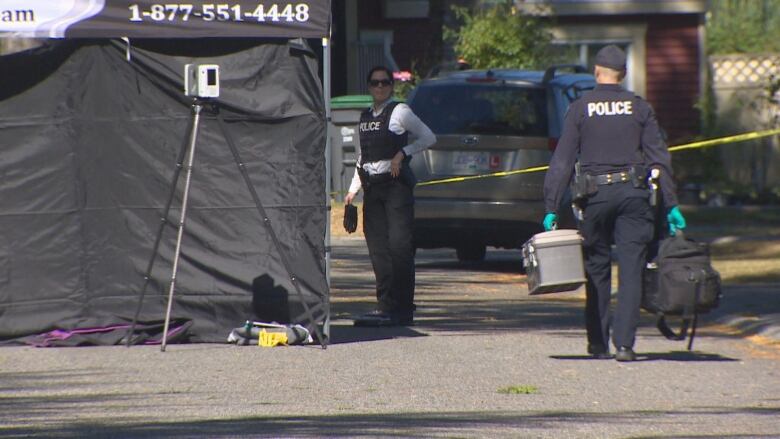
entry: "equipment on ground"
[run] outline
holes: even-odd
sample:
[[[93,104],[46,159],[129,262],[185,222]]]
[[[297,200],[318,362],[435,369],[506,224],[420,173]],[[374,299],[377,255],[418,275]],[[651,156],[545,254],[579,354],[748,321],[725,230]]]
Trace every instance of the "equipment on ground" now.
[[[177,187],[180,172],[184,167],[185,173],[182,200],[172,267],[161,347],[161,351],[166,351],[167,337],[173,302],[187,210],[194,159],[198,136],[201,113],[206,109],[214,115],[240,173],[245,183],[264,226],[274,246],[278,251],[283,266],[303,306],[303,312],[301,316],[317,336],[321,346],[325,349],[327,341],[319,328],[318,323],[296,279],[289,259],[275,231],[271,226],[269,218],[246,169],[244,162],[220,113],[218,103],[213,100],[195,98],[191,104],[192,116],[191,130],[184,152],[187,158],[186,166],[179,162],[174,172],[174,180],[162,218],[166,219],[159,227],[152,255],[148,265],[143,288],[139,296],[137,309],[128,332],[126,345],[130,347],[130,336],[135,328],[154,265]]]

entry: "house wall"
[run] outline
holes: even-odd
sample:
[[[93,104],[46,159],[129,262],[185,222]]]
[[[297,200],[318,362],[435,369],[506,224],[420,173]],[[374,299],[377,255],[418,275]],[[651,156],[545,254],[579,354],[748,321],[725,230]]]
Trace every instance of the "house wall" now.
[[[568,23],[564,25],[553,27],[554,44],[584,44],[599,47],[608,44],[616,44],[621,47],[628,46],[627,75],[624,81],[624,86],[641,96],[646,96],[646,66],[645,40],[647,29],[647,24],[637,19],[634,23],[623,22],[619,23],[602,22],[597,24],[586,23]],[[569,59],[564,62],[573,62],[582,64],[592,70],[593,64],[593,59]],[[580,51],[580,56],[584,55]]]
[[[700,67],[701,62],[699,40],[698,17],[694,15],[661,16],[648,20],[646,44],[647,57],[646,61],[647,93],[646,97],[654,106],[660,123],[668,133],[670,141],[691,139],[700,132],[700,112],[695,107],[699,101],[701,88]]]
[[[632,43],[629,69],[642,69],[642,71],[629,72],[633,79],[632,89],[651,103],[656,111],[660,125],[665,129],[671,143],[689,139],[700,132],[700,114],[696,107],[701,91],[699,25],[699,16],[695,14],[680,15],[654,14],[650,15],[611,16],[581,16],[557,17],[556,24],[560,35],[576,36],[581,33],[577,29],[602,29],[595,34],[591,31],[580,38],[591,41],[611,42],[616,40],[626,40]],[[625,32],[633,34],[633,38]]]

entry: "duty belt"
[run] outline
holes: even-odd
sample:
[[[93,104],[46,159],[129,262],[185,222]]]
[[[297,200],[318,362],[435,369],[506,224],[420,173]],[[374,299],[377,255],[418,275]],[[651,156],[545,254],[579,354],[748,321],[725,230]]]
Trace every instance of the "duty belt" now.
[[[378,184],[388,182],[392,180],[394,178],[391,173],[387,173],[373,174],[369,174],[368,179],[370,184]]]
[[[597,185],[608,185],[616,183],[622,183],[631,181],[631,176],[629,171],[622,171],[620,172],[610,173],[591,176]]]

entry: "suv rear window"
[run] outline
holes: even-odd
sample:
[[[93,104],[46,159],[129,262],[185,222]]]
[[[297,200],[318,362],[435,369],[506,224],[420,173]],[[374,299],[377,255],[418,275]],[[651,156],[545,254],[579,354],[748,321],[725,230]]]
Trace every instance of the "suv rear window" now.
[[[468,134],[547,137],[548,132],[545,90],[537,88],[500,85],[467,83],[465,84],[439,85],[427,87],[418,87],[410,105],[413,110],[431,129],[434,133],[442,135],[451,134],[459,135]]]

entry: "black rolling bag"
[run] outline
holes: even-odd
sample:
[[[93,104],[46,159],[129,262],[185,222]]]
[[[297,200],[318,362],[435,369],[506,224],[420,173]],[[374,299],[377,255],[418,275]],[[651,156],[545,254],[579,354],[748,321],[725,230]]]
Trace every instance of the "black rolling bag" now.
[[[685,237],[679,230],[676,236],[667,238],[661,241],[656,259],[649,264],[644,273],[644,282],[642,308],[657,315],[657,326],[663,335],[672,340],[684,340],[690,331],[690,335],[687,348],[691,351],[696,328],[698,314],[707,312],[717,307],[721,298],[721,281],[719,273],[711,267],[708,244],[693,241]],[[666,321],[666,316],[678,316],[682,319],[680,331],[676,333],[670,329]]]

